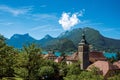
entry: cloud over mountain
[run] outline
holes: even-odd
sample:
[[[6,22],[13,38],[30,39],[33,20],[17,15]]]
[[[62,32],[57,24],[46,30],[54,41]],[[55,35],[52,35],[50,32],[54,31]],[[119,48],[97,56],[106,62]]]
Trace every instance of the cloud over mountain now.
[[[72,27],[76,25],[82,21],[77,17],[83,16],[83,14],[85,10],[84,8],[83,10],[79,11],[81,12],[72,13],[74,14],[64,12],[62,13],[62,17],[60,18],[58,22],[60,23],[58,24],[61,24],[63,29],[66,30],[68,30]]]

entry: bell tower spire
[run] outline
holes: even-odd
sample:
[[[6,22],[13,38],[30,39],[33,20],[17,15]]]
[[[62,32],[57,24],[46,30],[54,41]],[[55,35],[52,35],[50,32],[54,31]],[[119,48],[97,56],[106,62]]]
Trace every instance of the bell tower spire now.
[[[85,31],[83,31],[82,34],[82,38],[79,44],[78,49],[78,56],[81,63],[81,69],[86,69],[89,65],[89,45],[86,40],[85,35]]]
[[[87,44],[87,42],[85,38],[85,31],[83,31],[82,34],[82,38],[80,44],[82,43]]]

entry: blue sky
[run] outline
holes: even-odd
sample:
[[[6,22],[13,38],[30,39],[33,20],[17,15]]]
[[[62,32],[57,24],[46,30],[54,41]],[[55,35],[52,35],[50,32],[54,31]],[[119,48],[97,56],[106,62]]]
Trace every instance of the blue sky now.
[[[42,38],[47,34],[49,34],[54,37],[58,36],[61,33],[67,30],[70,30],[76,28],[90,27],[95,29],[99,30],[101,34],[107,37],[111,38],[120,39],[120,0],[0,0],[0,34],[4,35],[5,37],[9,38],[14,34],[23,34],[28,33],[33,37],[37,39],[41,39]]]

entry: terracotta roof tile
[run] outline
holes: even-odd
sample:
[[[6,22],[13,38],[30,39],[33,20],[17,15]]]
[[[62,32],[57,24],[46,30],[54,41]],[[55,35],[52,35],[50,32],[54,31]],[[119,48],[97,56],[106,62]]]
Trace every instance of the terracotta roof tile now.
[[[89,66],[88,66],[87,70],[89,70],[94,66],[100,69],[100,73],[101,71],[103,76],[104,76],[108,75],[107,74],[110,70],[114,70],[115,66],[114,68],[114,64],[113,66],[110,62],[106,61],[96,61],[96,62],[92,64]]]
[[[92,62],[99,61],[97,60],[105,61],[106,59],[103,54],[104,53],[98,52],[90,52],[89,55],[89,61]],[[78,60],[79,59],[78,56],[78,52],[76,52],[71,55],[72,56],[67,57],[67,60],[71,60],[69,61],[74,60]]]
[[[94,62],[99,60],[104,61],[107,59],[105,58],[102,52],[90,52],[89,54],[89,58],[90,62]]]
[[[66,60],[71,61],[77,61],[78,59],[78,52],[76,52],[70,56],[68,56],[67,55]]]
[[[53,57],[57,57],[52,53],[49,53],[45,55],[44,56],[43,58]]]
[[[62,61],[63,59],[63,57],[59,57],[53,61],[56,62],[58,63]]]
[[[113,63],[113,65],[117,68],[115,69],[119,69],[120,71],[120,60],[118,61]]]

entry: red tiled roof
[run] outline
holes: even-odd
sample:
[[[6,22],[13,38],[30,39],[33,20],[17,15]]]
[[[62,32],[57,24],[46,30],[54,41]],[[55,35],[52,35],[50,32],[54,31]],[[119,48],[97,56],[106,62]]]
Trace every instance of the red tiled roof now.
[[[90,52],[89,55],[89,61],[92,62],[99,61],[97,60],[105,61],[106,59],[103,54],[104,53],[98,52]],[[73,61],[80,59],[78,57],[78,52],[75,52],[75,53],[68,57],[67,58],[66,60]]]
[[[117,67],[118,68],[115,68],[120,70],[120,60],[118,61],[113,63],[113,65]]]
[[[114,70],[115,69],[114,64],[113,66],[110,62],[106,61],[96,61],[96,62],[92,64],[89,66],[88,66],[87,70],[89,70],[94,66],[100,69],[100,72],[103,72],[101,74],[104,76],[108,75],[107,74],[110,70]]]
[[[97,60],[105,61],[106,59],[103,54],[102,52],[90,52],[89,55],[89,61],[92,62],[99,61]]]
[[[70,56],[68,56],[67,55],[66,60],[71,61],[77,61],[78,59],[78,52],[76,52]]]
[[[45,55],[44,56],[43,58],[53,57],[57,57],[52,53],[49,53]]]
[[[58,63],[62,61],[63,59],[63,57],[59,57],[53,61],[56,62]]]

